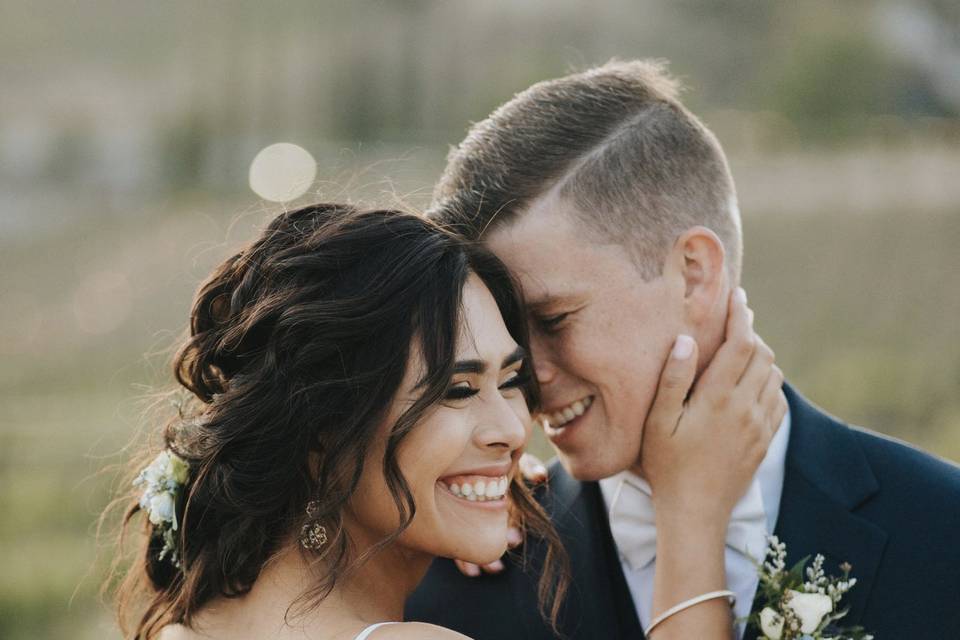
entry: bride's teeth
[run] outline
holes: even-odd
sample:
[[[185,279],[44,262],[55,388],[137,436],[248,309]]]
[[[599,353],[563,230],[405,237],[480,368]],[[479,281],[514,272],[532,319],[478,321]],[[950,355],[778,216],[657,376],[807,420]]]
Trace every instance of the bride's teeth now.
[[[580,401],[576,401],[572,406],[573,413],[577,416],[582,415],[585,409],[584,404]]]
[[[498,501],[504,499],[510,484],[509,478],[505,475],[485,480],[477,480],[473,482],[463,481],[462,483],[454,482],[449,483],[443,482],[452,495],[474,502]]]

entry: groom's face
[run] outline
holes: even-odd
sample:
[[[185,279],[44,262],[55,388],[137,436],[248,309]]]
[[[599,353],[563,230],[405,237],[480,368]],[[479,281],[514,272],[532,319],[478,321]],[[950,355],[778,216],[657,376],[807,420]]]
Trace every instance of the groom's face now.
[[[684,329],[683,287],[673,278],[663,276],[644,282],[626,249],[621,244],[601,244],[588,239],[570,204],[551,194],[536,200],[513,221],[491,232],[486,242],[520,280],[530,311],[531,343],[536,372],[543,393],[542,414],[545,433],[557,450],[562,464],[575,477],[584,481],[602,478],[635,466],[640,452],[643,426],[654,397],[663,364],[677,334]]]

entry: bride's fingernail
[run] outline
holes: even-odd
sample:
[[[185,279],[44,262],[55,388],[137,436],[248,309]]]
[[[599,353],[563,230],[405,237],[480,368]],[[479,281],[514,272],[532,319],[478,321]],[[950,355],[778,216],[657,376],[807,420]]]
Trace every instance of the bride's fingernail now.
[[[692,354],[694,346],[694,341],[692,337],[681,333],[677,338],[673,350],[673,358],[680,360],[684,360],[690,357]]]
[[[738,298],[743,304],[747,304],[747,296],[746,291],[742,287],[738,287],[736,294]]]

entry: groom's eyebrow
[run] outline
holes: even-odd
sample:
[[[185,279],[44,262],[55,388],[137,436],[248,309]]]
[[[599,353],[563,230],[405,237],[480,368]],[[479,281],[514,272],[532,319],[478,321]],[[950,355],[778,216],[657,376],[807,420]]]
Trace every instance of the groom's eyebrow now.
[[[581,302],[583,297],[575,293],[564,295],[553,294],[547,293],[540,297],[527,299],[526,304],[528,311],[535,313],[540,313],[547,309],[557,306],[561,306],[569,304],[575,304]]]

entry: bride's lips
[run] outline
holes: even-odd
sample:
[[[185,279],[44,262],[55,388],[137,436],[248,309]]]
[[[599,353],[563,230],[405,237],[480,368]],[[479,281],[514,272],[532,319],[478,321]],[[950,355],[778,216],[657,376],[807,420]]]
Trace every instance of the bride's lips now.
[[[463,506],[488,510],[501,510],[507,507],[507,497],[509,490],[511,473],[513,466],[512,461],[501,464],[458,471],[437,479],[437,484],[440,491]]]

